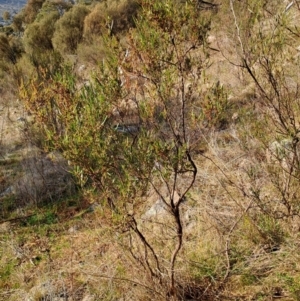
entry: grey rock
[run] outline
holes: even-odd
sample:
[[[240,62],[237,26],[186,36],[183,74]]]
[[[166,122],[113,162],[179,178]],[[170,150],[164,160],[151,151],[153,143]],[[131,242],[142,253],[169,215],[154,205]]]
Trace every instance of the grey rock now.
[[[95,297],[91,295],[87,294],[89,295],[84,296],[82,300],[83,301],[94,301],[95,299]]]
[[[151,207],[150,209],[145,212],[145,213],[142,217],[142,219],[150,219],[159,215],[163,215],[167,214],[167,205],[159,198]]]
[[[14,194],[14,190],[13,186],[10,186],[1,193],[0,194],[0,198],[9,196]]]
[[[139,130],[140,129],[138,125],[117,125],[115,128],[116,131],[122,133],[137,133]]]
[[[23,175],[9,188],[20,201],[25,203],[32,202],[39,203],[37,202],[48,200],[54,200],[66,195],[71,195],[75,189],[75,185],[67,162],[60,153],[54,152],[47,155],[44,155],[39,152],[37,152],[23,161]]]

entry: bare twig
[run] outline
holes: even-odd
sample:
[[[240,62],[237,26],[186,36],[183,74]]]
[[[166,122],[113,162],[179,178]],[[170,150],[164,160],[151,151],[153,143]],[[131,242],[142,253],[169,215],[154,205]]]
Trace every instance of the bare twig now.
[[[157,255],[155,251],[151,245],[149,243],[146,238],[143,234],[138,228],[138,225],[133,215],[129,216],[130,220],[130,224],[131,228],[138,236],[142,242],[145,247],[145,261],[149,271],[150,271],[151,276],[153,276],[161,280],[160,277],[160,276],[162,273]],[[147,251],[148,250],[150,250],[155,260],[156,266],[157,271],[154,271],[151,266],[148,260]],[[156,272],[158,271],[159,273]]]
[[[245,53],[243,44],[240,33],[240,29],[238,23],[237,18],[235,13],[234,6],[233,7],[234,0],[230,0],[230,8],[233,16],[236,29],[237,33],[237,36],[239,41],[243,56],[245,56]]]
[[[115,281],[122,281],[132,283],[132,284],[140,286],[147,289],[148,290],[162,297],[166,297],[164,295],[150,287],[146,285],[136,281],[126,278],[118,277],[114,277],[102,275],[97,274],[93,273],[89,273],[84,271],[81,271],[85,274],[91,276],[100,278],[109,279]]]
[[[0,224],[7,222],[13,222],[19,220],[26,219],[36,215],[37,214],[33,214],[29,215],[20,217],[13,218],[0,221]]]

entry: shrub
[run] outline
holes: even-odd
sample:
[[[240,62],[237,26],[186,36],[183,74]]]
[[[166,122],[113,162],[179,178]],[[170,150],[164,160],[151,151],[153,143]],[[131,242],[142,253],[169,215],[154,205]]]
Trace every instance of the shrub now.
[[[86,16],[89,12],[89,10],[86,6],[82,5],[75,5],[58,20],[55,26],[55,30],[52,41],[55,49],[60,52],[63,53],[71,54],[76,52],[77,46],[81,41],[83,37],[84,20]]]
[[[45,0],[29,0],[23,10],[19,17],[21,16],[24,23],[29,24],[31,24],[35,19]]]
[[[55,27],[55,22],[59,19],[60,15],[57,11],[51,11],[46,14],[44,13],[40,16],[38,20],[29,25],[26,29],[24,33],[24,41],[26,52],[33,55],[37,53],[44,52],[49,50],[53,50],[52,39]]]
[[[137,15],[137,13],[139,6],[137,0],[129,0],[115,5],[111,4],[108,8],[104,3],[100,3],[95,6],[90,13],[86,18],[84,22],[84,34],[85,38],[90,38],[95,35],[99,35],[103,33],[119,34],[128,29],[134,26],[134,19]]]
[[[28,87],[23,87],[23,96],[28,108],[36,114],[44,127],[50,147],[59,148],[75,167],[76,173],[82,185],[94,187],[101,197],[102,203],[112,214],[111,223],[119,229],[124,229],[121,241],[135,261],[138,267],[143,269],[151,287],[176,299],[180,299],[186,290],[181,288],[181,280],[176,271],[178,256],[184,243],[181,208],[195,182],[197,173],[192,144],[201,126],[201,98],[191,94],[193,90],[199,96],[201,80],[197,76],[206,65],[205,41],[209,27],[209,20],[202,18],[200,13],[191,2],[173,4],[173,0],[157,1],[142,0],[143,11],[136,23],[136,29],[132,31],[125,50],[121,49],[121,44],[109,33],[103,36],[103,43],[109,51],[96,72],[92,82],[78,91],[70,67],[44,81],[32,81]],[[163,222],[171,232],[166,234],[162,227],[162,234],[151,238],[146,235],[147,231],[140,222],[140,215],[147,204],[147,194],[151,192],[166,206],[167,215]],[[57,30],[54,35],[54,41],[62,27],[64,17],[71,24],[73,14],[77,16],[74,7],[57,22]],[[79,16],[85,15],[86,11],[77,6]],[[167,235],[174,237],[169,240],[166,247],[164,241]],[[74,50],[77,45],[64,47]]]
[[[0,54],[2,59],[7,60],[13,64],[16,64],[17,60],[20,56],[22,52],[22,48],[19,40],[15,38],[12,36],[8,36],[5,34],[0,34]]]

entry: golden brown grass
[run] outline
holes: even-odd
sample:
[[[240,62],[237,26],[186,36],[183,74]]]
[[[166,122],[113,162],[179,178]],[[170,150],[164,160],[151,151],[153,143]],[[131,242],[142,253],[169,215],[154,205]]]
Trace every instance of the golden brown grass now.
[[[199,131],[199,148],[196,160],[198,171],[197,181],[182,208],[184,231],[184,242],[176,267],[177,280],[186,296],[193,296],[197,300],[284,300],[300,300],[299,233],[299,217],[274,218],[274,211],[284,207],[273,184],[274,176],[270,171],[281,167],[276,160],[272,169],[266,159],[265,146],[276,139],[276,132],[269,123],[265,123],[263,107],[259,104],[259,95],[247,75],[227,60],[237,60],[236,51],[230,39],[235,32],[222,30],[216,24],[212,32],[211,47],[222,51],[211,50],[211,66],[207,73],[207,84],[210,88],[218,79],[230,96],[229,122],[223,130]],[[14,216],[6,217],[9,221],[0,223],[0,300],[56,300],[61,297],[73,300],[166,300],[165,289],[149,277],[138,261],[133,259],[128,248],[126,231],[112,222],[117,216],[103,204],[103,198],[90,192],[86,194],[63,200],[59,203],[30,208],[18,207]],[[147,238],[156,249],[160,258],[169,258],[172,252],[174,231],[170,226],[172,222],[163,212],[145,219],[145,214],[157,201],[157,195],[148,196],[147,206],[140,209],[138,223]],[[3,135],[11,140],[2,139],[2,145],[16,145],[16,121],[11,109],[5,109],[2,115]],[[0,187],[7,187],[7,174],[14,163],[6,158],[1,162]],[[224,5],[220,13],[221,23],[230,25],[229,8]],[[133,240],[132,249],[137,256],[143,256],[143,248],[138,240]],[[166,279],[168,275],[169,264],[166,259],[163,263]],[[263,139],[257,139],[257,133],[263,133]],[[255,191],[260,192],[260,200],[255,197]],[[13,220],[15,216],[23,218]],[[293,14],[299,13],[294,8]],[[5,121],[9,116],[11,121]]]

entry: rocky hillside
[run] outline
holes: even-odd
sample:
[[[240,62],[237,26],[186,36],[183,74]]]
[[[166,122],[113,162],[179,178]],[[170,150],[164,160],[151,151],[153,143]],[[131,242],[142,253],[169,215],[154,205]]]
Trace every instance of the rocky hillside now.
[[[300,225],[299,180],[299,37],[300,3],[296,1],[231,1],[227,3],[199,1],[140,0],[91,2],[76,4],[47,0],[43,2],[30,1],[0,36],[1,101],[0,110],[1,139],[0,148],[0,300],[76,300],[81,301],[116,300],[300,300],[299,234]]]

